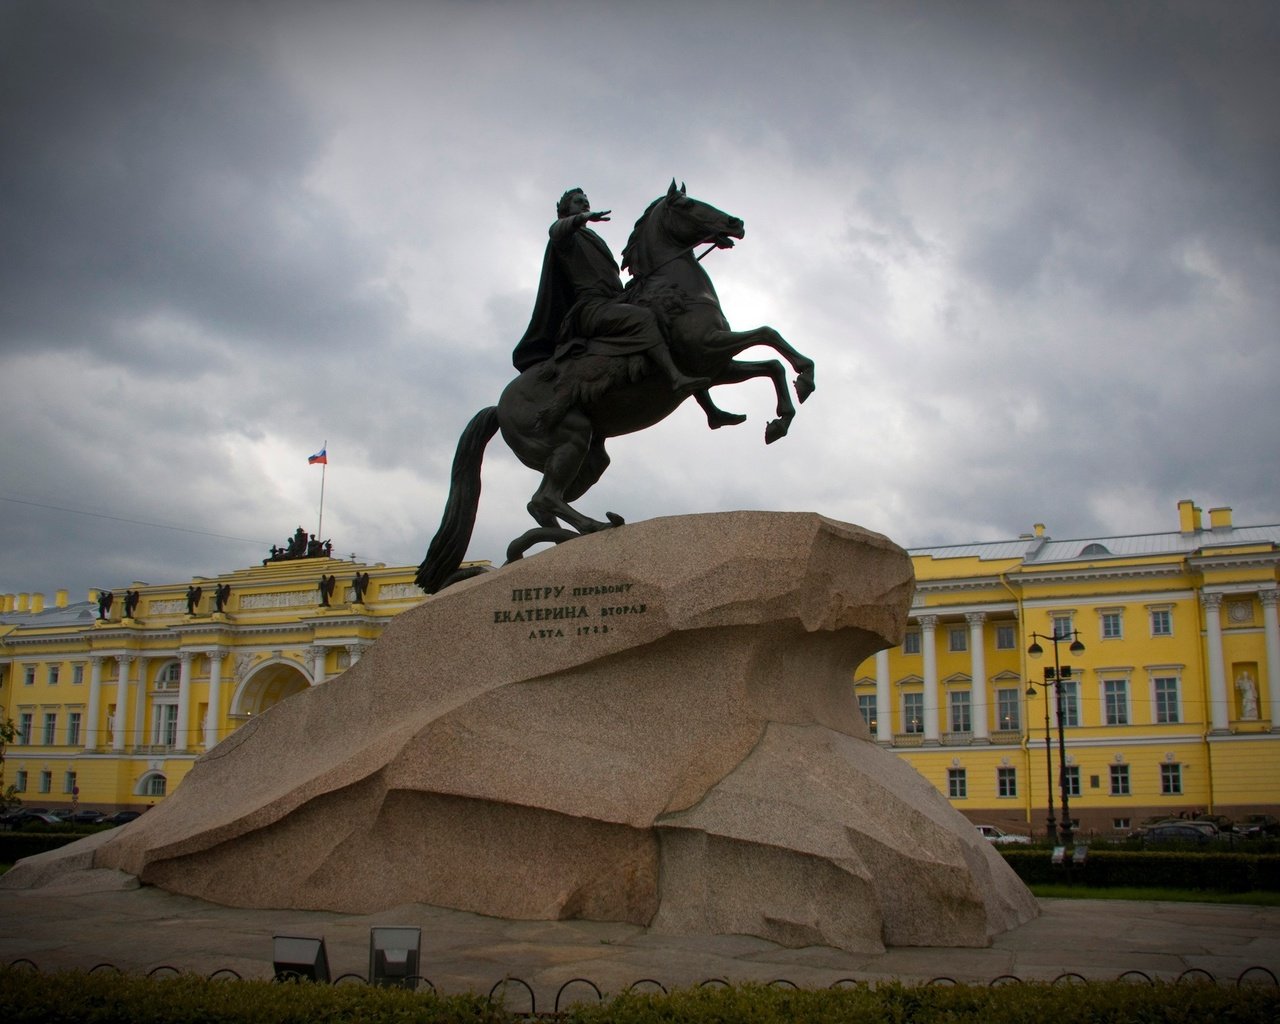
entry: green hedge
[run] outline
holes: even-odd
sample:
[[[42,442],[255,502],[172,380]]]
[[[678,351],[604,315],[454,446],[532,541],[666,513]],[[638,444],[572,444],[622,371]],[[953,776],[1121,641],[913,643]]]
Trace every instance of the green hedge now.
[[[1029,884],[1072,882],[1095,887],[1152,887],[1235,892],[1257,891],[1280,891],[1280,854],[1255,854],[1230,852],[1090,850],[1083,865],[1054,865],[1047,849],[1005,849],[1000,852],[1023,881]]]
[[[1109,1022],[1249,1024],[1280,1019],[1280,991],[1273,986],[1232,987],[1200,983],[1152,985],[1102,982],[1071,985],[1034,983],[994,986],[906,986],[895,983],[815,990],[749,985],[678,990],[668,994],[623,994],[594,1003],[562,1007],[559,1019],[574,1024],[647,1024],[660,1022],[784,1024],[908,1024],[1022,1024],[1051,1020],[1058,1024],[1105,1024]],[[478,994],[443,996],[356,985],[276,984],[263,981],[211,981],[188,975],[164,980],[99,972],[46,974],[0,967],[0,1002],[7,1024],[85,1021],[104,1024],[334,1024],[341,1022],[419,1024],[507,1024],[528,1014],[507,1011]]]
[[[68,831],[0,831],[0,863],[11,864],[22,858],[30,856],[61,847],[76,841],[94,832],[84,830]]]

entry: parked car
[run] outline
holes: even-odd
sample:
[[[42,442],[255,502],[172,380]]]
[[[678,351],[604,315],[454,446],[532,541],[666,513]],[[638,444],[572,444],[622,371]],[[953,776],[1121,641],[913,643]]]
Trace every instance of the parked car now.
[[[123,825],[140,817],[143,812],[130,810],[124,810],[102,818],[98,823],[113,826]]]
[[[1216,828],[1218,832],[1223,834],[1236,832],[1234,821],[1226,816],[1220,815],[1201,814],[1196,816],[1192,823],[1200,823],[1205,822],[1213,824]]]
[[[975,826],[979,834],[993,843],[1002,845],[1009,844],[1028,845],[1032,842],[1029,836],[1007,833],[995,826],[979,824]]]
[[[67,816],[63,819],[74,824],[97,824],[101,823],[105,816],[103,811],[85,809],[77,811]]]
[[[1247,838],[1261,838],[1280,835],[1280,820],[1274,816],[1265,814],[1252,814],[1245,817],[1237,829]]]
[[[1203,844],[1212,843],[1217,836],[1217,830],[1211,824],[1180,820],[1175,820],[1148,827],[1142,836],[1144,843],[1168,843],[1173,842]]]
[[[39,811],[23,811],[10,819],[9,828],[22,829],[27,828],[33,825],[61,825],[66,823],[52,813]]]

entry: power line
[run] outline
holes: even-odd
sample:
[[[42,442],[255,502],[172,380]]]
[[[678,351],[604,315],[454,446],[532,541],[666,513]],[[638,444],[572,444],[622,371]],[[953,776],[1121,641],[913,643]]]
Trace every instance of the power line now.
[[[1,501],[42,509],[60,511],[87,517],[184,533],[257,545],[264,547],[269,546],[270,542],[226,535],[205,531],[150,522],[50,504],[41,503],[8,497],[0,496]]]

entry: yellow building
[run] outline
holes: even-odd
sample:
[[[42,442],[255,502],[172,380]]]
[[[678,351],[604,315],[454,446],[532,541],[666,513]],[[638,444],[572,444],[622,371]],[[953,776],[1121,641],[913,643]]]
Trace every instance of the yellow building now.
[[[1071,815],[1087,833],[1125,831],[1145,817],[1197,810],[1234,816],[1280,809],[1280,627],[1277,616],[1280,526],[1236,527],[1227,508],[1202,512],[1184,500],[1176,530],[1131,536],[1054,540],[1041,527],[1017,540],[912,550],[918,588],[905,643],[855,669],[853,692],[876,740],[908,760],[975,822],[1044,834],[1051,782],[1056,815],[1061,818],[1055,687],[1044,687],[1046,666],[1054,668],[1054,635],[1063,684],[1065,754]],[[17,786],[26,805],[109,809],[148,805],[174,789],[195,759],[249,718],[308,686],[321,684],[355,662],[392,617],[425,599],[412,580],[417,567],[371,566],[324,557],[275,560],[212,579],[118,589],[108,610],[95,599],[69,604],[63,591],[48,608],[41,595],[0,595],[0,713],[19,727],[4,764],[4,784]],[[1027,650],[1037,635],[1045,657],[1032,661]],[[318,584],[331,578],[332,594],[322,595]],[[355,581],[368,573],[362,597]]]
[[[248,719],[294,693],[324,682],[357,661],[392,617],[424,600],[412,579],[416,568],[365,564],[319,556],[268,560],[263,565],[213,578],[160,586],[137,584],[71,604],[60,590],[49,607],[41,594],[0,594],[0,717],[13,721],[18,734],[5,753],[3,786],[13,786],[26,806],[110,808],[146,807],[174,789],[197,758]]]
[[[1251,812],[1275,812],[1280,804],[1280,629],[1277,614],[1280,525],[1236,527],[1230,509],[1212,509],[1206,518],[1192,501],[1181,501],[1177,529],[1141,535],[1054,540],[1041,527],[1014,541],[914,549],[917,590],[905,643],[859,666],[854,676],[857,701],[876,739],[908,760],[974,822],[1044,835],[1051,791],[1057,819],[1062,820],[1060,768],[1065,761],[1070,816],[1088,834],[1122,833],[1149,816],[1198,811],[1236,818]],[[1061,680],[1064,747],[1058,745],[1057,684],[1045,685],[1049,671]],[[1027,654],[1034,641],[1044,653],[1038,661]]]

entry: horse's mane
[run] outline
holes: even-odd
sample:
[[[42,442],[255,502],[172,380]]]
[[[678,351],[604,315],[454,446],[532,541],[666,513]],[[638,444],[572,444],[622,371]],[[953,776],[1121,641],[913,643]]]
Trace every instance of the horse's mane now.
[[[654,209],[668,197],[662,195],[652,201],[637,220],[627,243],[622,250],[621,268],[630,272],[633,277],[644,272],[649,261],[642,230]]]

